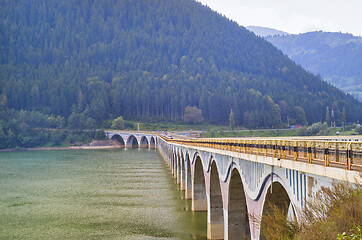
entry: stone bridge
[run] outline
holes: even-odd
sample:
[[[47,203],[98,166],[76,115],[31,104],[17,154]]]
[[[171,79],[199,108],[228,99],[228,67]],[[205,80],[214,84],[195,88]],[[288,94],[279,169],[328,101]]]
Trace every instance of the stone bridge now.
[[[157,136],[149,133],[143,133],[123,132],[106,132],[107,137],[117,143],[120,147],[131,148],[156,148],[156,146]]]
[[[353,183],[360,180],[358,172],[361,168],[361,141],[353,146],[354,150],[346,143],[329,143],[323,142],[320,147],[317,142],[295,141],[290,148],[284,141],[276,142],[260,142],[209,140],[177,140],[159,135],[155,135],[109,132],[107,137],[114,139],[122,137],[125,147],[136,147],[136,139],[139,147],[145,147],[146,139],[149,147],[156,146],[170,168],[186,198],[192,200],[192,211],[207,211],[207,239],[262,239],[261,230],[264,224],[262,217],[271,212],[271,203],[285,210],[285,218],[295,218],[299,221],[299,211],[305,206],[309,196],[317,191],[323,186],[330,187],[333,181],[347,181]],[[333,149],[332,145],[340,147]],[[346,155],[345,160],[342,155]]]

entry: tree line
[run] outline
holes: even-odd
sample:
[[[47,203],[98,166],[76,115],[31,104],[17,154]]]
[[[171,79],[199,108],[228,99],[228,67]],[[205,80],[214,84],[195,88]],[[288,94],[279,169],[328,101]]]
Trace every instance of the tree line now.
[[[201,110],[204,121],[216,124],[229,124],[229,116],[232,108],[235,125],[256,128],[282,127],[288,124],[309,124],[326,121],[326,107],[334,109],[336,124],[341,124],[343,107],[345,108],[347,121],[355,122],[361,120],[362,104],[294,63],[269,43],[233,22],[192,0],[175,1],[171,0],[140,1],[92,0],[77,2],[71,1],[41,0],[0,1],[0,108],[33,111],[65,118],[72,127],[101,125],[105,120],[122,116],[127,120],[157,121],[161,120],[182,121],[187,106],[194,106]]]

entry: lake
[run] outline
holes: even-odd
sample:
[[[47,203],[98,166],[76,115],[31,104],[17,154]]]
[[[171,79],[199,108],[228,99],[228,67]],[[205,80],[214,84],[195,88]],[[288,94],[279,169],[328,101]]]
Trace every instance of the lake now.
[[[206,212],[191,212],[191,200],[184,200],[184,192],[180,191],[158,150],[154,149],[108,149],[106,150],[77,150],[35,151],[0,153],[0,239],[206,239]]]

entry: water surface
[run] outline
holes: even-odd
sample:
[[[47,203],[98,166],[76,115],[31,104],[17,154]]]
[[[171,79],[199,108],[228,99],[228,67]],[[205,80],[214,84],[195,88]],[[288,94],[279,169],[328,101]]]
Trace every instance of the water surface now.
[[[0,153],[0,239],[206,239],[206,213],[192,212],[190,200],[185,200],[183,192],[179,191],[163,159],[157,150],[143,149],[128,150],[118,149],[111,150],[66,150]]]

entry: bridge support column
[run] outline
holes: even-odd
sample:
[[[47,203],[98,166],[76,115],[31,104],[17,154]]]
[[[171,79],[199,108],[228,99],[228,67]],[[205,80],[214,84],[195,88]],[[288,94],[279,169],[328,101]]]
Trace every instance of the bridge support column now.
[[[210,196],[211,195],[207,194],[207,205],[208,209],[207,220],[207,239],[215,240],[220,239],[224,239],[224,231],[223,214],[219,215],[216,216],[215,213],[212,217],[211,214],[211,205]],[[213,218],[213,223],[211,219],[211,218]],[[222,206],[222,201],[221,204]]]
[[[176,183],[179,184],[180,182],[179,177],[180,179],[180,157],[178,152],[176,155],[175,163],[175,167],[174,178],[176,179]]]
[[[209,178],[210,180],[208,200],[208,213],[207,236],[208,239],[224,239],[224,231],[225,227],[224,222],[224,198],[227,198],[227,194],[228,184],[220,180],[218,171],[216,161],[213,161],[211,165],[211,170],[210,168],[209,176],[204,178]]]
[[[192,199],[192,211],[207,211],[207,202],[204,200],[198,200]]]
[[[180,189],[181,191],[185,191],[185,181],[181,181],[180,185]]]
[[[212,224],[209,222],[208,221],[207,228],[207,238],[212,240],[223,239],[224,239],[224,224]]]
[[[185,199],[192,199],[192,189],[187,189],[186,187],[185,192]]]
[[[202,165],[201,160],[200,158],[197,158],[193,169],[192,188],[192,211],[207,211],[207,204],[208,206],[207,197],[208,193],[206,189],[206,183],[203,169]],[[207,173],[206,176],[208,176]]]
[[[186,156],[185,169],[184,179],[185,187],[185,199],[192,199],[192,182],[191,177],[192,179],[191,172],[191,168],[190,161],[188,155]]]
[[[177,176],[177,158],[175,155],[173,160],[172,167],[172,173],[174,178],[178,177]]]
[[[207,196],[208,194],[205,195],[205,186],[202,184],[194,184],[194,188],[192,190],[192,194],[191,192],[192,198],[192,211],[207,211],[208,209],[208,203]]]
[[[177,178],[177,167],[176,163],[174,163],[173,170],[173,176],[176,180]]]

